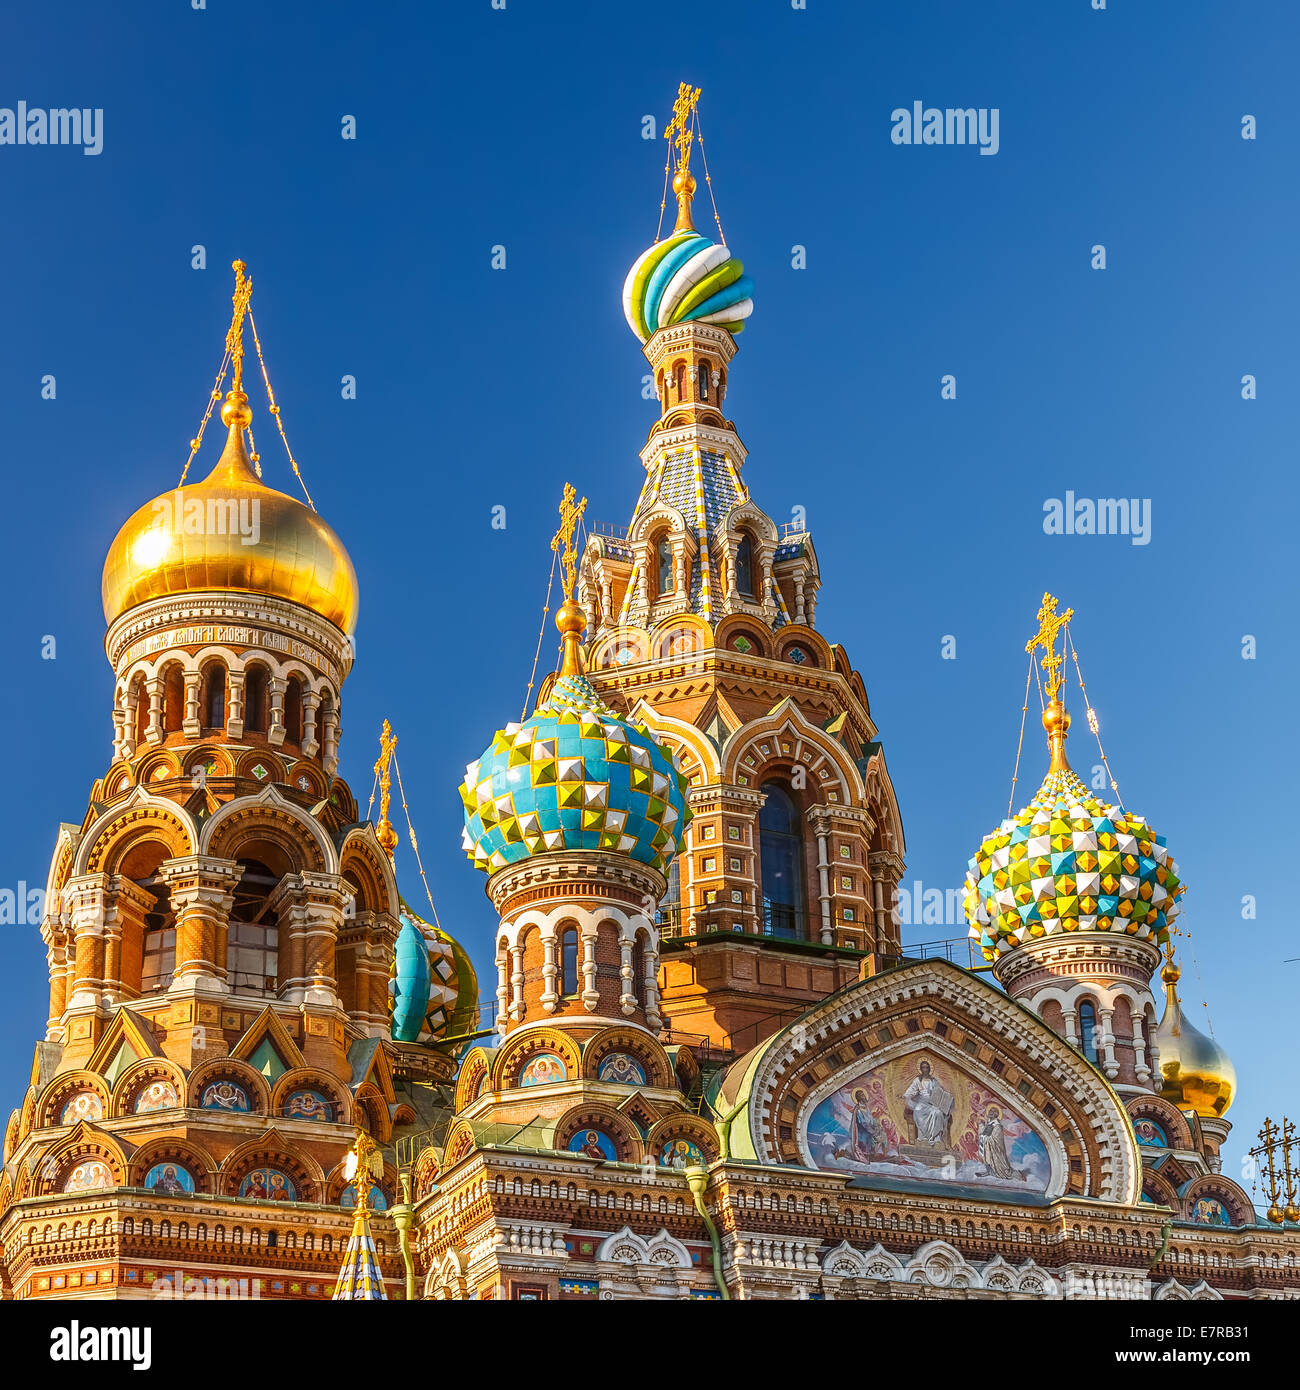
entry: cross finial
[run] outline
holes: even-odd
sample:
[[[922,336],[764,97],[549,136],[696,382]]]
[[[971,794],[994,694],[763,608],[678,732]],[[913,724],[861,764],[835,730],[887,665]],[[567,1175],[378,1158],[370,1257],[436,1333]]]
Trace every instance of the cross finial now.
[[[576,552],[574,546],[574,539],[578,523],[584,513],[587,502],[586,498],[575,504],[576,491],[572,484],[566,483],[559,509],[560,525],[551,542],[551,550],[559,555],[563,566],[562,585],[566,602],[573,602],[576,581]]]
[[[693,88],[687,83],[681,83],[673,109],[673,116],[664,130],[665,138],[675,142],[677,153],[676,168],[680,171],[689,171],[691,143],[694,137],[694,113],[700,94],[700,88]]]
[[[344,1177],[355,1186],[358,1211],[365,1210],[369,1207],[371,1181],[383,1175],[383,1157],[379,1146],[364,1129],[358,1127],[354,1144],[345,1159],[344,1168]]]
[[[1046,674],[1045,689],[1049,703],[1056,702],[1061,683],[1059,671],[1064,657],[1054,649],[1059,630],[1067,625],[1073,616],[1073,609],[1067,609],[1064,614],[1057,615],[1057,598],[1045,592],[1037,616],[1039,630],[1026,645],[1025,651],[1031,653],[1040,645],[1045,649],[1040,665]]]
[[[391,796],[391,763],[398,738],[392,733],[389,719],[384,719],[380,739],[380,755],[374,767],[374,773],[379,778],[380,801],[380,818],[376,833],[380,844],[391,861],[399,838],[389,819]]]
[[[243,342],[243,321],[249,307],[252,288],[251,278],[246,276],[246,263],[236,259],[231,265],[236,275],[235,291],[232,297],[233,313],[226,340],[226,349],[231,354],[233,369],[233,391],[242,391],[242,375],[244,351]]]

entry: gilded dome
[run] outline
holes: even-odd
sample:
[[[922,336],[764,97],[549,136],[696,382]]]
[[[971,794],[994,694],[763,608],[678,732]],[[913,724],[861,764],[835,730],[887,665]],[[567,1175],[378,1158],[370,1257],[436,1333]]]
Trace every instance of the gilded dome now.
[[[1051,735],[1052,765],[1039,790],[1028,805],[986,837],[970,861],[965,883],[964,908],[974,939],[989,962],[1035,938],[1073,931],[1115,931],[1162,945],[1181,906],[1177,901],[1184,889],[1171,854],[1141,815],[1097,799],[1068,765],[1063,747],[1070,716],[1054,701],[1043,717]]]
[[[1176,987],[1180,971],[1171,963],[1161,972],[1168,989],[1166,1009],[1155,1035],[1162,1077],[1161,1094],[1183,1110],[1192,1110],[1204,1119],[1222,1117],[1230,1107],[1236,1088],[1235,1068],[1227,1054],[1217,1042],[1194,1027],[1183,1017]]]
[[[335,532],[311,507],[265,485],[257,476],[245,452],[242,432],[249,416],[243,394],[232,392],[222,413],[230,432],[216,468],[203,480],[162,495],[138,509],[120,529],[109,550],[102,574],[103,608],[108,624],[135,606],[157,597],[203,591],[234,591],[271,596],[303,606],[347,633],[354,631],[359,601],[358,584],[351,560]]]

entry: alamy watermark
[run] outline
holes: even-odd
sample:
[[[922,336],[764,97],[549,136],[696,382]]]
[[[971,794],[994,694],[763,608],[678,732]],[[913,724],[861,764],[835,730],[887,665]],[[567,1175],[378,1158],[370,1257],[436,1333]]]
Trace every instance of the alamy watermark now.
[[[891,112],[891,141],[896,145],[978,145],[980,154],[986,156],[997,155],[1000,145],[1000,108],[941,108],[925,107],[919,99],[909,108],[897,108]]]
[[[1146,545],[1151,541],[1152,501],[1148,498],[1076,498],[1074,491],[1066,491],[1064,498],[1047,498],[1043,504],[1043,531],[1048,535],[1127,535],[1133,545]]]
[[[102,152],[104,135],[103,110],[99,108],[29,108],[25,101],[19,101],[14,108],[0,107],[0,145],[35,146],[58,145],[80,145],[85,156],[97,156]]]
[[[161,497],[151,504],[157,519],[156,531],[189,536],[238,534],[243,545],[256,545],[260,538],[260,499],[245,497],[187,497],[181,489],[176,489],[172,495]]]

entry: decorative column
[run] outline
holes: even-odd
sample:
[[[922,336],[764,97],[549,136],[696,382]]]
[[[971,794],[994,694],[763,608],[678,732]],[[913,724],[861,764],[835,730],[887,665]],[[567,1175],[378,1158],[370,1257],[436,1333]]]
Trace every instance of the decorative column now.
[[[109,910],[110,879],[108,875],[97,873],[70,878],[62,891],[63,913],[70,919],[70,949],[74,963],[71,993],[67,1000],[69,1010],[96,1009],[100,1006],[103,987],[104,937]]]
[[[1079,1045],[1079,1036],[1077,1026],[1077,1010],[1072,1008],[1062,1010],[1063,1025],[1065,1030],[1065,1038],[1069,1045],[1077,1049]]]
[[[805,620],[804,577],[802,570],[796,570],[793,576],[795,599],[795,612],[794,619],[796,623],[803,624]]]
[[[270,676],[268,683],[270,698],[270,714],[267,737],[270,744],[276,748],[284,742],[286,733],[284,723],[284,699],[288,681],[278,676]]]
[[[162,709],[164,682],[161,677],[155,676],[146,679],[145,686],[149,702],[148,726],[145,733],[146,741],[152,744],[161,743],[164,737],[162,722]]]
[[[625,928],[620,934],[620,975],[622,983],[619,1004],[624,1015],[629,1016],[635,1012],[638,1007],[633,978],[633,939]]]
[[[243,737],[243,719],[245,703],[246,672],[233,669],[229,670],[228,683],[228,702],[227,733],[231,738],[238,739]]]
[[[121,698],[115,702],[112,714],[113,727],[114,731],[112,756],[114,762],[127,756],[126,749],[126,715]]]
[[[556,957],[556,947],[555,926],[553,921],[547,920],[541,925],[540,932],[543,949],[543,990],[540,999],[544,1012],[553,1013],[557,1006],[559,998],[556,983],[558,968]]]
[[[308,1009],[338,1010],[336,951],[338,937],[344,921],[345,891],[338,875],[308,871],[295,875],[286,875],[268,898],[268,908],[275,913],[279,926],[281,960],[280,964],[279,997]],[[360,1003],[370,992],[358,977],[356,993]],[[359,977],[364,967],[360,958],[356,964]]]
[[[512,998],[509,1012],[511,1018],[517,1021],[524,1017],[524,1005],[523,990],[524,986],[523,949],[517,937],[510,947],[512,966],[511,982],[512,990]]]
[[[1113,1081],[1118,1077],[1120,1069],[1115,1050],[1115,1039],[1112,1026],[1114,1007],[1099,1006],[1100,1037],[1097,1041],[1103,1069],[1108,1079]]]
[[[176,920],[176,965],[169,993],[184,994],[199,990],[220,993],[228,993],[226,958],[227,927],[235,887],[244,873],[236,861],[201,856],[165,860],[159,869],[169,887],[171,904]]]
[[[495,958],[498,976],[497,995],[497,1019],[504,1019],[509,1014],[510,988],[510,952],[504,938],[500,937]]]
[[[834,943],[834,932],[828,849],[829,817],[815,809],[809,813],[809,823],[815,834],[817,843],[819,886],[819,897],[821,912],[821,930],[820,935],[822,943],[829,945]]]
[[[332,701],[326,708],[323,720],[323,755],[322,764],[326,774],[333,775],[337,767],[338,744],[341,728],[340,705]]]
[[[316,691],[304,690],[303,697],[303,734],[302,751],[304,756],[308,758],[315,757],[320,747],[317,732],[318,714],[321,696]]]
[[[113,1005],[138,998],[141,993],[145,919],[157,900],[156,896],[126,877],[114,876],[110,879],[105,922],[102,1003]]]
[[[659,960],[657,932],[651,929],[644,954],[645,975],[644,990],[646,1019],[650,1028],[657,1032],[661,1027],[663,1022],[659,1009],[659,993],[657,976]]]
[[[201,727],[199,711],[199,704],[201,676],[198,671],[184,673],[184,686],[185,704],[182,730],[187,738],[195,740],[201,736]]]
[[[898,928],[894,908],[896,890],[905,870],[904,860],[893,850],[879,850],[868,854],[868,866],[873,880],[874,902],[878,951],[885,943],[901,947],[901,932]]]
[[[597,939],[597,928],[594,922],[587,922],[582,925],[580,936],[583,953],[583,959],[581,968],[584,980],[582,999],[584,1006],[588,1012],[595,1012],[599,1003],[599,994],[596,983],[597,973],[596,951]]]

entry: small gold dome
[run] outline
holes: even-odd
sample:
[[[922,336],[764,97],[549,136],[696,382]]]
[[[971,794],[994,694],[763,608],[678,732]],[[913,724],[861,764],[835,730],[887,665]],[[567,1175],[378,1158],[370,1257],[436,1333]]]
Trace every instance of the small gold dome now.
[[[308,506],[265,485],[255,474],[244,449],[243,430],[250,414],[243,391],[231,391],[221,413],[230,433],[216,468],[201,481],[164,494],[139,509],[120,529],[110,548],[103,569],[102,594],[105,617],[110,624],[124,612],[150,599],[191,592],[231,590],[276,597],[305,607],[349,634],[354,630],[360,600],[352,562],[334,530]]]
[[[1183,1018],[1176,988],[1179,972],[1177,966],[1169,965],[1161,972],[1168,989],[1165,1014],[1156,1031],[1162,1077],[1161,1094],[1183,1110],[1192,1110],[1205,1119],[1221,1117],[1229,1110],[1236,1088],[1235,1068],[1225,1051],[1212,1039],[1195,1028]]]

